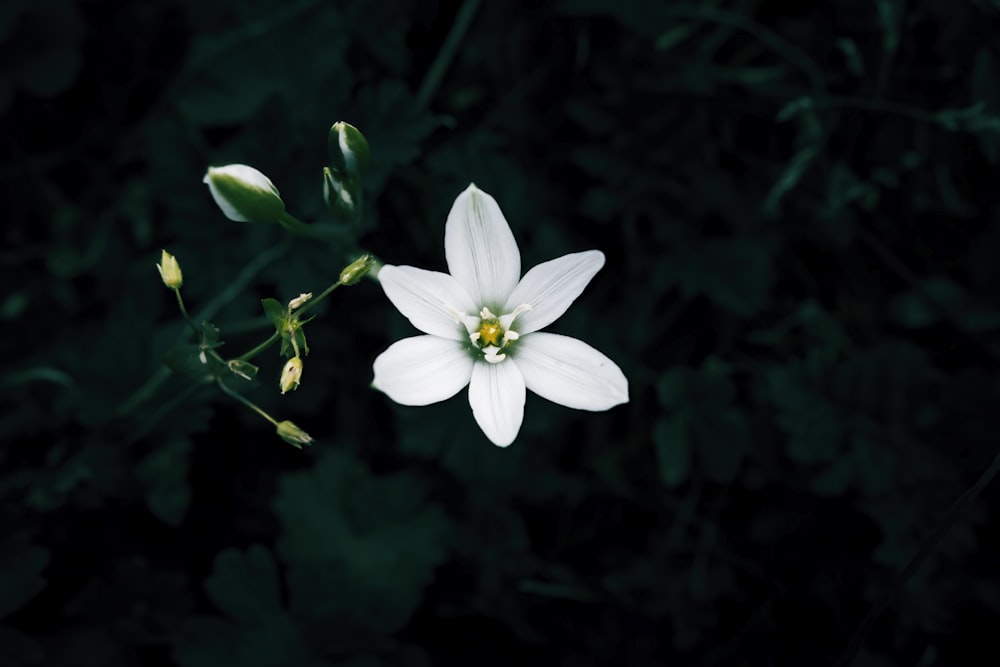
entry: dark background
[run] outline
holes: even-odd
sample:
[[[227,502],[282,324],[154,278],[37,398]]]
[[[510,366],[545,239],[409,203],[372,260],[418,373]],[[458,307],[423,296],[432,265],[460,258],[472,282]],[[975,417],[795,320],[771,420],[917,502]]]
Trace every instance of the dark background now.
[[[730,1],[386,2],[156,0],[144,3],[10,0],[0,11],[0,113],[4,127],[0,409],[0,662],[6,665],[715,665],[827,665],[853,654],[852,635],[863,639],[856,666],[987,664],[993,660],[1000,598],[997,489],[973,489],[955,513],[949,508],[987,470],[998,448],[1000,65],[1000,2],[983,0]],[[587,248],[603,249],[608,262],[576,304],[550,330],[582,338],[617,361],[630,380],[631,402],[603,414],[573,411],[529,395],[522,435],[508,450],[493,447],[474,425],[465,394],[427,408],[402,408],[369,387],[373,357],[412,329],[371,280],[335,292],[306,329],[311,350],[299,391],[279,396],[277,348],[260,355],[260,380],[240,390],[279,419],[292,419],[318,441],[302,452],[279,440],[268,422],[217,390],[163,369],[167,350],[193,341],[154,266],[163,247],[179,257],[189,310],[220,328],[224,355],[238,355],[271,333],[259,301],[321,291],[362,250],[390,263],[444,270],[443,224],[452,200],[471,180],[498,199],[521,246],[524,266]],[[337,244],[289,238],[278,226],[225,220],[200,181],[208,164],[250,163],[275,180],[290,211],[306,221],[331,222],[320,195],[328,129],[338,119],[355,124],[371,142],[363,218]],[[878,621],[854,635],[868,609],[885,601],[923,544],[927,554]]]

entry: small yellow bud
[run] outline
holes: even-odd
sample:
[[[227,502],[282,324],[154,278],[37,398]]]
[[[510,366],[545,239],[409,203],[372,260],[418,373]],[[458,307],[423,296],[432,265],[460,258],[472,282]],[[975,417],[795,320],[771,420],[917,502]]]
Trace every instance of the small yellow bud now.
[[[212,197],[228,219],[240,222],[276,222],[285,211],[285,206],[276,187],[268,177],[255,168],[240,164],[232,164],[219,167],[209,167],[203,180],[209,187]]]
[[[175,257],[163,249],[161,252],[161,261],[157,266],[162,280],[165,286],[171,289],[179,289],[183,283],[183,276],[178,262]]]
[[[344,285],[352,285],[358,282],[363,276],[369,272],[376,263],[376,260],[366,253],[360,257],[343,269],[340,275],[340,283]]]
[[[303,445],[311,445],[315,440],[292,422],[286,420],[277,424],[277,434],[286,442],[296,447],[301,449]]]
[[[299,385],[303,368],[302,359],[298,356],[294,356],[287,361],[283,369],[280,380],[280,385],[281,393],[284,394],[292,390],[296,389]]]

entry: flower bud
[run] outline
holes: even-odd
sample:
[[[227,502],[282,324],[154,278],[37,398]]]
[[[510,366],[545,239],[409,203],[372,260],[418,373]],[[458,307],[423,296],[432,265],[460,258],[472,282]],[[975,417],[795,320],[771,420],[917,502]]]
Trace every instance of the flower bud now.
[[[301,449],[303,445],[311,445],[315,440],[292,422],[286,420],[277,424],[276,432],[286,442],[296,447]]]
[[[161,252],[161,262],[156,265],[159,271],[162,280],[165,286],[171,289],[179,289],[183,283],[183,276],[178,262],[175,257],[163,249]]]
[[[228,219],[240,222],[276,222],[285,211],[285,207],[277,189],[270,179],[261,172],[250,166],[239,164],[231,164],[220,167],[209,167],[203,181],[208,185],[213,198]]]
[[[298,356],[294,356],[287,361],[283,369],[280,379],[280,385],[281,393],[284,394],[292,390],[296,389],[299,385],[303,368],[302,359]]]
[[[360,131],[353,126],[342,121],[338,121],[332,125],[328,135],[328,147],[331,169],[344,180],[353,180],[359,182],[368,166],[369,160],[369,149],[367,141]]]
[[[360,179],[342,178],[336,174],[328,167],[323,167],[324,180],[323,187],[323,194],[324,200],[338,222],[349,224],[354,222],[360,217],[362,198]]]
[[[299,308],[312,298],[313,294],[311,293],[300,293],[300,295],[290,300],[288,304],[288,312],[290,313]]]
[[[339,280],[344,286],[356,284],[377,262],[369,254],[364,254],[342,270]]]

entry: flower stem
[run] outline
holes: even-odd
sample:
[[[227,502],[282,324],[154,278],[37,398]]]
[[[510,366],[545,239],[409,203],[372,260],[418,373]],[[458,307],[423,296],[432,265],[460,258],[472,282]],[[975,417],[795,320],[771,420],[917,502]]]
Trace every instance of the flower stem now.
[[[417,105],[421,108],[426,108],[441,82],[480,4],[480,0],[465,0],[457,13],[451,28],[443,43],[441,48],[423,80],[417,94]]]
[[[258,406],[245,397],[226,386],[222,380],[217,378],[217,383],[220,388],[225,393],[239,401],[252,410],[260,415],[275,426],[278,426],[278,422],[266,412]]]
[[[212,319],[220,309],[229,303],[267,266],[281,257],[292,247],[293,243],[291,239],[286,238],[283,242],[256,256],[237,276],[229,285],[200,310],[196,319],[202,321]],[[146,382],[121,403],[115,412],[115,418],[125,418],[153,396],[159,388],[173,373],[167,368],[161,365]],[[186,336],[182,331],[177,338],[177,344],[182,343]]]
[[[281,338],[279,331],[274,331],[270,337],[250,350],[236,358],[237,359],[243,361],[247,361],[257,356],[267,349]]]
[[[299,308],[297,312],[300,316],[319,303],[333,292],[333,291],[344,283],[339,280],[327,288],[316,297],[312,299]]]
[[[835,663],[835,667],[848,667],[851,663],[877,619],[886,611],[902,590],[907,582],[945,536],[957,516],[987,488],[1000,471],[1000,452],[998,452],[988,468],[983,472],[972,486],[965,490],[953,504],[945,518],[926,539],[917,552],[899,573],[890,591],[879,601],[872,605],[852,636],[848,645]]]
[[[200,336],[200,331],[191,318],[187,310],[180,292],[180,288],[174,288],[174,290],[179,308],[183,316],[191,328],[196,338]]]
[[[287,230],[293,234],[299,236],[309,236],[311,232],[309,225],[305,223],[286,211],[279,217],[278,222]]]

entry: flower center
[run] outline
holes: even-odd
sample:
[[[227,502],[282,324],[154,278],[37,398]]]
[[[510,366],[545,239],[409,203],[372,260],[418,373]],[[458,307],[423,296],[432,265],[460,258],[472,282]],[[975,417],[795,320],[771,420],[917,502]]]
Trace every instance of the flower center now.
[[[525,304],[514,309],[511,313],[498,317],[485,307],[480,312],[478,317],[463,316],[457,319],[465,324],[469,333],[469,337],[475,349],[482,352],[483,359],[489,363],[499,363],[507,357],[505,351],[512,342],[519,338],[519,334],[511,328],[514,319],[521,313],[530,309],[530,305]]]
[[[480,346],[489,345],[499,345],[501,338],[504,333],[499,324],[499,320],[495,318],[481,320],[481,325],[478,331],[479,336],[477,341]]]

